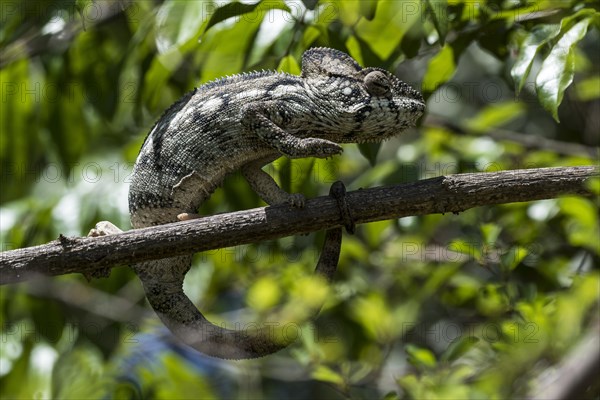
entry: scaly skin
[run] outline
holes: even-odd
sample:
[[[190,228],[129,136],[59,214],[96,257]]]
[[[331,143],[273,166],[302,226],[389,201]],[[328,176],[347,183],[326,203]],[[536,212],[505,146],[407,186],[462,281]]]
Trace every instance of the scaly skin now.
[[[387,71],[375,68],[362,68],[348,55],[333,49],[315,48],[303,54],[301,76],[270,72],[261,72],[232,76],[206,84],[187,94],[168,109],[155,125],[144,142],[133,171],[129,199],[132,226],[138,228],[174,222],[183,214],[193,214],[221,183],[227,174],[240,169],[253,189],[268,204],[288,203],[299,208],[304,205],[303,195],[286,193],[260,168],[283,155],[291,158],[312,157],[329,157],[342,153],[339,143],[379,142],[398,134],[415,123],[425,108],[421,95]],[[275,337],[271,332],[250,333],[224,329],[209,322],[197,309],[182,291],[183,278],[191,266],[191,255],[140,263],[132,266],[142,282],[150,303],[166,326],[185,343],[210,356],[233,359],[261,357],[279,350],[290,343],[284,339]],[[337,265],[342,231],[334,229],[327,232],[326,241],[316,270],[330,281]]]

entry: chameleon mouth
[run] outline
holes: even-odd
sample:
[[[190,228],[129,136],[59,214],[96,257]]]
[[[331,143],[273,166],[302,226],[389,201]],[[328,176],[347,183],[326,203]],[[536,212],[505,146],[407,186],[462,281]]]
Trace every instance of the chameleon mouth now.
[[[406,97],[402,98],[400,102],[405,109],[412,113],[416,115],[415,120],[419,118],[424,112],[426,106],[424,101],[420,94],[416,97]]]
[[[378,126],[374,126],[366,131],[354,130],[347,133],[343,138],[342,142],[362,144],[363,143],[380,143],[401,135],[409,128],[416,126],[417,121],[423,114],[425,110],[425,104],[421,99],[404,97],[400,103],[402,112],[397,113],[395,122],[388,125],[384,124]]]

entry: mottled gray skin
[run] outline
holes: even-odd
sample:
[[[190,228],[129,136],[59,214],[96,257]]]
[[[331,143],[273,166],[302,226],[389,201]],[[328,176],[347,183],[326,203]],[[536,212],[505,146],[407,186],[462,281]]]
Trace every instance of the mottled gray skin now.
[[[227,174],[240,169],[253,189],[268,204],[288,203],[301,208],[304,203],[303,195],[286,193],[260,168],[280,157],[329,157],[343,152],[338,143],[379,142],[396,135],[414,124],[423,112],[425,106],[421,95],[387,71],[375,68],[362,68],[345,53],[333,49],[313,48],[303,54],[301,76],[266,71],[232,76],[208,83],[187,94],[168,109],[151,130],[143,145],[134,168],[129,196],[132,227],[139,228],[177,221],[180,214],[193,214],[221,183]],[[235,359],[260,357],[285,347],[290,342],[266,332],[251,334],[244,331],[225,330],[208,322],[183,292],[182,283],[191,263],[191,255],[141,263],[133,266],[144,286],[149,301],[163,322],[185,343],[210,356]],[[338,261],[341,231],[335,229],[329,232],[316,270],[330,280]]]

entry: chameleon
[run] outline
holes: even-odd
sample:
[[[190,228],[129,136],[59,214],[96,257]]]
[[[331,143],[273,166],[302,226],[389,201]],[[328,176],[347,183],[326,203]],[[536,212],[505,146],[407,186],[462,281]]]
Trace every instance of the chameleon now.
[[[145,139],[133,168],[129,193],[129,209],[133,228],[147,227],[199,217],[197,210],[222,183],[227,174],[239,171],[255,192],[269,205],[284,204],[300,208],[304,206],[305,198],[301,193],[286,193],[262,168],[280,157],[299,158],[309,157],[328,158],[342,153],[341,143],[380,142],[397,135],[414,125],[426,107],[421,94],[386,70],[373,67],[362,68],[352,57],[339,50],[317,47],[303,52],[300,76],[271,71],[245,73],[217,79],[190,91],[168,108],[155,124]],[[184,293],[182,287],[184,278],[191,265],[192,255],[187,255],[137,263],[131,266],[143,284],[148,301],[164,324],[182,341],[193,348],[210,356],[229,359],[257,358],[277,351],[290,344],[283,340],[276,340],[263,332],[252,333],[220,327],[209,322]],[[337,266],[341,240],[341,228],[328,229],[316,271],[330,280]]]

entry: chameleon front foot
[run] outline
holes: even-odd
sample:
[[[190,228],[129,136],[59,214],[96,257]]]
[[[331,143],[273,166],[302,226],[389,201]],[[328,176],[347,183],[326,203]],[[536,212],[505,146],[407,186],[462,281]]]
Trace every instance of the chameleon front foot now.
[[[90,230],[87,236],[90,237],[94,237],[105,236],[115,234],[122,233],[123,231],[115,225],[108,221],[101,221],[96,224],[94,228]]]
[[[90,230],[87,236],[90,237],[98,237],[121,233],[123,232],[122,230],[110,222],[108,221],[101,221],[96,224],[94,228]],[[111,268],[102,268],[87,272],[83,273],[84,277],[90,282],[93,278],[106,278],[110,276]]]

